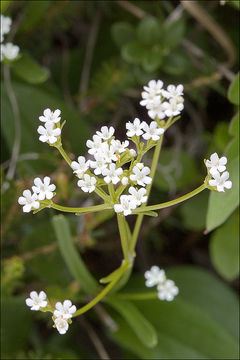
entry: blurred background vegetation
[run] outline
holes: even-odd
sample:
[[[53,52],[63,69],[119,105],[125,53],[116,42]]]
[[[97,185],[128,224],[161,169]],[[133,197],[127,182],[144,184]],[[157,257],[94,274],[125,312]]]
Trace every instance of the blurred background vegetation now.
[[[239,202],[238,177],[239,155],[239,76],[236,76],[239,64],[239,1],[66,1],[1,1],[1,13],[13,19],[13,26],[7,40],[12,41],[20,47],[22,56],[10,65],[10,77],[5,64],[1,69],[2,222],[2,359],[113,359],[238,359],[238,301],[237,297],[239,268],[238,229],[239,224],[238,209]],[[202,161],[215,151],[228,156],[233,189],[225,194],[218,194],[205,191],[184,204],[160,211],[158,217],[145,219],[137,247],[137,256],[132,278],[122,291],[146,291],[143,274],[153,263],[166,269],[167,273],[178,285],[180,293],[172,304],[155,300],[137,301],[131,303],[154,328],[159,340],[155,347],[148,343],[141,319],[131,320],[123,302],[122,308],[101,304],[82,317],[75,319],[67,335],[61,336],[52,327],[52,321],[46,313],[34,313],[25,308],[25,299],[31,290],[45,290],[53,302],[69,298],[79,306],[85,302],[81,285],[69,269],[62,256],[51,221],[56,211],[48,209],[36,215],[22,213],[17,201],[23,190],[31,186],[33,178],[40,175],[50,175],[57,187],[56,203],[72,206],[83,206],[97,203],[99,199],[86,196],[78,187],[70,169],[55,150],[39,142],[36,130],[39,124],[38,117],[46,107],[62,110],[62,119],[67,121],[63,131],[63,145],[73,159],[86,153],[85,142],[100,125],[114,125],[118,138],[125,139],[125,122],[138,117],[142,120],[149,121],[146,110],[139,105],[142,87],[151,79],[162,79],[166,85],[182,83],[185,89],[185,107],[181,120],[167,131],[150,201],[160,202],[180,196],[201,184],[207,172]],[[67,216],[76,250],[82,257],[87,267],[98,280],[119,266],[122,256],[116,223],[109,211],[78,217],[71,215]],[[14,146],[20,142],[16,163],[11,160]],[[130,227],[134,219],[130,216]]]

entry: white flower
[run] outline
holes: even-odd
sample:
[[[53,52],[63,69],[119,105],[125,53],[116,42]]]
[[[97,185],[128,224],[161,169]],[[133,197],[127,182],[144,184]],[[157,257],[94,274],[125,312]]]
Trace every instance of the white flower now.
[[[164,132],[164,130],[163,128],[159,128],[157,122],[153,121],[150,123],[150,127],[147,123],[144,122],[144,126],[143,129],[145,132],[146,133],[141,136],[146,140],[149,140],[150,138],[154,141],[156,141],[160,139],[160,134],[161,136]]]
[[[58,317],[62,316],[65,320],[66,319],[72,318],[72,316],[76,311],[76,306],[72,304],[73,303],[69,300],[64,300],[64,302],[63,303],[59,302],[58,301],[55,305],[54,316]]]
[[[79,156],[78,158],[78,162],[74,161],[71,163],[71,167],[74,171],[73,172],[80,178],[82,178],[83,175],[89,168],[90,161],[88,160],[87,162],[84,156]]]
[[[209,180],[209,185],[213,187],[217,187],[217,191],[220,192],[224,192],[224,188],[229,189],[233,188],[232,187],[232,181],[228,180],[229,178],[229,172],[224,172],[221,174],[217,171],[212,174],[213,178],[214,179]]]
[[[96,154],[94,155],[95,161],[90,160],[90,167],[94,169],[94,174],[96,175],[100,175],[105,168],[106,170],[107,165],[105,159],[105,157],[101,154]]]
[[[95,186],[96,182],[97,181],[95,177],[92,177],[88,174],[84,174],[83,176],[83,180],[79,180],[77,184],[84,192],[88,192],[90,193],[94,191],[95,190]]]
[[[111,142],[111,144],[115,153],[121,153],[125,152],[127,147],[128,147],[129,143],[129,141],[127,140],[123,142],[120,142],[122,141],[112,139]]]
[[[24,190],[23,192],[23,196],[19,197],[18,202],[21,205],[23,205],[23,212],[29,212],[33,209],[38,209],[40,206],[40,204],[38,200],[38,195],[35,193],[32,194],[30,190]]]
[[[137,154],[135,150],[134,149],[130,149],[129,152],[129,153],[131,157],[135,157]]]
[[[142,170],[144,166],[144,164],[142,163],[138,163],[135,165],[139,168],[138,169]]]
[[[150,82],[149,80],[148,87],[144,85],[144,90],[146,90],[141,93],[143,100],[139,103],[143,106],[146,106],[150,104],[156,96],[161,94],[162,93],[162,89],[163,83],[161,80],[155,81],[156,80],[151,80]]]
[[[225,157],[223,157],[219,158],[217,153],[215,152],[210,156],[210,160],[206,160],[206,166],[211,169],[208,171],[212,174],[217,171],[221,172],[225,171],[227,162],[227,158]]]
[[[34,179],[34,182],[35,186],[32,186],[32,188],[33,192],[37,194],[39,200],[44,200],[45,198],[49,200],[52,199],[53,195],[53,191],[57,188],[56,187],[54,184],[50,184],[51,178],[46,176],[47,177],[44,177],[43,181],[38,177]]]
[[[136,166],[134,166],[133,169],[133,174],[130,175],[130,179],[135,182],[137,182],[138,185],[145,186],[146,184],[150,184],[152,182],[152,178],[148,176],[146,176],[150,174],[150,170],[149,167],[145,167],[141,170]]]
[[[0,32],[1,37],[0,42],[4,41],[3,40],[4,35],[8,33],[9,33],[11,26],[12,22],[11,18],[5,16],[1,14],[1,20],[0,18],[1,28],[1,34]]]
[[[97,154],[95,153],[99,153],[100,148],[101,149],[103,142],[102,144],[102,139],[97,135],[93,135],[93,141],[91,140],[87,140],[86,145],[89,148],[88,153],[92,155]]]
[[[100,154],[103,156],[106,163],[111,163],[113,161],[117,161],[118,159],[115,154],[113,146],[108,144],[107,142],[104,142],[101,147],[101,149],[99,153]]]
[[[124,176],[121,180],[122,185],[126,186],[128,183],[128,177]]]
[[[43,122],[50,122],[57,123],[61,120],[60,113],[61,115],[61,111],[58,109],[57,109],[54,111],[52,111],[48,108],[43,111],[43,116],[41,116],[40,115],[39,120]]]
[[[177,294],[179,293],[179,289],[178,288],[172,280],[166,280],[163,284],[159,284],[157,287],[158,293],[158,297],[161,301],[162,300],[172,301]]]
[[[148,110],[148,114],[150,118],[155,119],[156,117],[160,119],[164,119],[166,115],[165,114],[165,113],[162,101],[160,96],[156,96],[151,103],[150,101],[149,103],[146,107]]]
[[[120,178],[119,176],[123,174],[123,171],[121,167],[117,168],[116,169],[116,164],[113,164],[113,163],[109,165],[109,170],[108,168],[104,169],[103,168],[102,175],[104,176],[104,180],[108,185],[111,181],[113,184],[117,184],[120,180]]]
[[[120,204],[115,204],[114,207],[115,212],[118,213],[123,212],[124,216],[131,214],[133,209],[136,209],[136,202],[132,197],[132,196],[125,195],[121,195],[120,198]]]
[[[31,307],[31,311],[32,310],[38,311],[40,308],[44,308],[46,307],[48,303],[46,300],[47,297],[45,292],[43,291],[42,290],[39,294],[35,291],[32,291],[30,294],[30,298],[27,298],[25,301],[27,306]]]
[[[106,140],[110,139],[113,135],[115,131],[116,130],[112,127],[108,128],[107,126],[103,126],[102,128],[101,126],[101,131],[98,131],[96,132],[98,136],[104,140]]]
[[[172,85],[168,85],[167,90],[163,90],[163,96],[168,99],[172,98],[176,100],[179,103],[184,101],[183,96],[183,90],[184,88],[182,84],[180,84],[176,86]]]
[[[66,333],[69,327],[68,321],[62,317],[60,316],[61,317],[57,317],[54,321],[54,322],[59,333],[62,335]]]
[[[163,106],[166,116],[170,117],[174,116],[179,115],[182,110],[183,110],[184,106],[182,102],[178,103],[176,99],[174,98],[172,98],[168,101],[170,102],[165,102],[164,101]]]
[[[43,142],[47,142],[47,141],[51,144],[55,143],[58,139],[57,138],[61,133],[61,129],[59,128],[54,128],[54,126],[55,126],[53,122],[47,122],[45,123],[45,127],[43,126],[39,126],[37,130],[37,131],[40,135],[39,140]]]
[[[143,129],[143,122],[142,124],[138,118],[134,118],[136,119],[132,122],[127,122],[126,125],[126,129],[128,130],[126,134],[128,137],[139,136],[143,134],[142,127]]]
[[[11,43],[7,43],[5,44],[1,44],[1,59],[4,58],[11,60],[15,59],[18,55],[20,50],[18,46]]]
[[[132,186],[129,189],[129,194],[131,194],[132,198],[136,201],[136,205],[139,206],[147,201],[147,196],[145,196],[147,192],[148,191],[144,188],[137,189]]]
[[[166,280],[165,271],[160,269],[158,266],[152,266],[151,269],[145,272],[144,276],[146,280],[145,285],[148,287],[152,287],[156,285],[159,285],[165,282]]]

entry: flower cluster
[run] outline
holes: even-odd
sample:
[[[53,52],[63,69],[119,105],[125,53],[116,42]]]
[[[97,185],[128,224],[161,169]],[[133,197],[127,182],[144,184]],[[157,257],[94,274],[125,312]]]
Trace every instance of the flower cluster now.
[[[184,102],[183,95],[183,89],[184,89],[182,84],[176,85],[178,86],[172,85],[168,85],[166,90],[163,89],[163,82],[160,80],[152,80],[148,82],[148,86],[144,86],[144,90],[142,93],[142,99],[139,103],[147,108],[149,117],[153,119],[157,117],[160,119],[164,119],[166,117],[171,117],[176,116],[180,114],[184,107],[183,102]]]
[[[59,123],[61,119],[60,115],[61,111],[58,109],[54,111],[52,111],[48,108],[44,110],[43,114],[44,115],[39,117],[39,120],[44,123],[44,126],[40,125],[37,130],[37,131],[40,135],[39,140],[42,142],[47,142],[51,145],[55,144],[57,142],[58,138],[61,134],[61,128],[59,127]]]
[[[4,44],[2,43],[4,40],[4,36],[9,33],[11,26],[12,22],[11,18],[5,16],[1,14],[1,31],[0,36],[1,36],[0,40],[1,44],[1,62],[3,59],[12,60],[13,60],[18,56],[19,52],[19,47],[9,42]]]
[[[208,182],[210,186],[215,188],[219,192],[225,192],[224,188],[229,189],[233,188],[232,187],[232,183],[229,179],[229,172],[224,170],[226,170],[227,158],[223,156],[223,157],[219,158],[218,154],[215,152],[210,156],[210,160],[206,160],[205,163],[209,173],[212,177]]]
[[[175,284],[173,280],[170,280],[166,278],[166,276],[165,271],[161,269],[157,266],[152,266],[150,270],[146,271],[144,275],[146,280],[146,286],[149,287],[157,286],[158,296],[159,299],[162,300],[172,301],[177,294],[179,293],[179,289],[178,288]]]
[[[38,177],[34,179],[34,186],[32,186],[32,189],[33,193],[28,189],[23,191],[23,196],[19,196],[18,203],[23,206],[23,212],[30,212],[32,209],[35,210],[39,209],[40,205],[40,201],[45,199],[50,200],[54,196],[54,192],[56,188],[55,184],[50,184],[51,179],[49,179],[51,178],[47,176],[45,177],[44,177],[43,181]]]
[[[55,326],[60,334],[65,334],[67,331],[71,322],[71,318],[76,311],[76,306],[72,304],[71,300],[66,300],[62,303],[58,301],[55,305],[55,309],[52,309],[47,299],[46,292],[40,291],[39,295],[36,291],[32,291],[29,298],[26,299],[26,305],[30,307],[33,311],[48,311],[53,312],[54,328]]]

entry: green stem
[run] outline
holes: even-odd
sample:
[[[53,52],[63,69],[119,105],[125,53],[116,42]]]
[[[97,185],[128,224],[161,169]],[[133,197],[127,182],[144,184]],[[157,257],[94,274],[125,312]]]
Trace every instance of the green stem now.
[[[157,293],[155,290],[155,292],[137,293],[118,293],[117,296],[118,298],[126,300],[141,300],[156,299],[157,297]]]
[[[63,157],[70,167],[71,167],[72,160],[71,162],[71,160],[67,154],[64,150],[62,146],[58,146],[57,148],[61,154],[62,156]]]
[[[139,208],[139,210],[136,210],[132,213],[138,213],[142,212],[151,211],[157,210],[172,206],[182,202],[196,195],[205,189],[206,189],[206,186],[203,182],[203,184],[194,190],[176,199],[166,202],[163,203],[150,206],[147,206]]]
[[[112,206],[105,204],[98,205],[94,206],[86,207],[67,207],[51,203],[50,206],[52,208],[60,211],[74,213],[86,213],[97,212],[99,211],[112,209]],[[43,201],[42,201],[43,203],[45,202]]]
[[[120,236],[122,249],[125,261],[129,261],[129,252],[128,237],[128,233],[126,220],[124,215],[120,214],[117,214],[118,225]]]
[[[150,176],[152,179],[152,183],[148,185],[147,184],[146,190],[147,188],[147,196],[149,196],[154,178],[155,173],[156,171],[160,153],[163,139],[163,134],[155,148],[153,158],[150,174]],[[136,221],[134,228],[133,233],[131,240],[130,249],[132,255],[134,255],[135,251],[135,248],[137,240],[139,234],[143,219],[144,214],[139,214]]]
[[[88,311],[89,310],[99,302],[100,302],[102,298],[104,298],[118,281],[126,270],[130,264],[126,261],[122,264],[121,271],[118,272],[112,282],[107,285],[95,298],[86,305],[81,308],[74,313],[73,317],[79,316],[80,315]]]
[[[109,183],[108,186],[109,194],[111,198],[112,202],[115,202],[115,198],[116,196],[114,187],[113,183]]]

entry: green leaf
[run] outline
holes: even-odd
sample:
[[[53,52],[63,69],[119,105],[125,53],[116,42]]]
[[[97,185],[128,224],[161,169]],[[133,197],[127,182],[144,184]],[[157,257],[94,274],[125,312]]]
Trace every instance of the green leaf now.
[[[239,86],[240,88],[239,80],[240,74],[238,73],[233,81],[230,86],[228,92],[228,97],[229,101],[230,101],[235,104],[239,105]]]
[[[238,359],[238,328],[237,324],[238,314],[238,300],[236,294],[223,283],[210,273],[203,269],[190,266],[186,266],[182,267],[178,266],[167,271],[167,276],[174,280],[179,288],[179,294],[173,302],[169,302],[156,300],[142,300],[134,302],[141,313],[144,316],[151,322],[157,331],[158,339],[158,343],[156,347],[150,349],[142,344],[127,323],[121,319],[115,319],[119,328],[114,336],[120,344],[130,350],[141,359]],[[127,286],[129,291],[146,291],[144,284],[144,279],[134,275]]]
[[[204,230],[206,221],[206,215],[208,202],[209,192],[205,190],[203,192],[183,203],[180,208],[180,212],[183,218],[183,225],[187,228],[191,230],[198,231]]]
[[[41,21],[51,4],[51,1],[43,0],[45,1],[41,1],[33,2],[31,1],[27,3],[27,7],[23,22],[21,25],[20,30],[27,31],[31,29]]]
[[[229,134],[233,136],[238,136],[239,134],[239,113],[240,112],[236,113],[234,117],[233,117],[229,126]]]
[[[4,13],[12,1],[13,0],[2,0],[1,3],[1,13]]]
[[[133,330],[141,342],[146,346],[150,348],[155,346],[157,343],[157,336],[156,332],[154,328],[151,324],[139,311],[136,306],[129,301],[117,299],[118,298],[111,298],[106,301],[113,307],[113,308],[119,312]]]
[[[46,69],[40,66],[27,54],[22,54],[22,56],[17,60],[12,63],[11,67],[14,72],[21,78],[27,82],[31,83],[32,84],[36,84],[44,82],[48,79],[49,75],[49,71]]]
[[[24,349],[27,343],[31,329],[33,317],[32,313],[25,303],[25,298],[21,296],[15,296],[13,299],[12,297],[6,298],[2,298],[1,307],[1,325],[2,329],[1,344],[1,358],[7,358],[11,359],[16,358],[12,355],[17,352]]]
[[[181,49],[177,48],[176,50],[171,51],[168,55],[164,57],[164,60],[162,66],[163,71],[167,73],[167,74],[174,75],[174,76],[182,74],[185,72],[189,71],[189,69],[193,69],[188,57],[186,55]]]
[[[164,47],[167,49],[172,49],[178,45],[182,39],[185,33],[185,22],[183,18],[182,17],[178,20],[169,22],[164,24],[163,33],[163,37]]]
[[[75,279],[79,282],[85,293],[89,294],[93,294],[97,292],[99,288],[97,283],[86,267],[84,263],[73,244],[72,237],[70,232],[70,228],[67,219],[62,215],[58,215],[53,217],[52,221],[55,232],[58,242],[61,253],[70,271]]]
[[[145,45],[140,42],[134,41],[136,42],[130,42],[124,45],[121,50],[121,54],[124,60],[130,63],[139,64],[144,57],[148,50]]]
[[[158,19],[153,17],[145,17],[139,24],[137,28],[137,33],[139,41],[140,41],[146,44],[150,45],[158,43],[161,37],[162,33],[162,31],[160,23]]]
[[[135,31],[134,27],[130,24],[125,22],[117,22],[112,25],[111,32],[113,38],[116,44],[120,47],[127,43],[135,40]]]
[[[154,51],[154,48],[144,55],[144,56],[141,63],[142,63],[142,66],[145,71],[150,73],[158,69],[160,66],[162,62],[162,53],[157,48],[156,50],[158,51]]]
[[[228,280],[233,280],[238,277],[239,273],[239,211],[236,211],[226,222],[213,233],[211,237],[210,248],[210,253],[212,262],[217,270],[222,276]]]
[[[207,231],[211,231],[223,223],[231,214],[235,210],[239,203],[239,156],[233,159],[229,159],[228,168],[230,175],[230,179],[232,182],[232,189],[227,190],[223,193],[212,191],[211,192],[209,199],[208,211],[207,212],[206,227]]]

